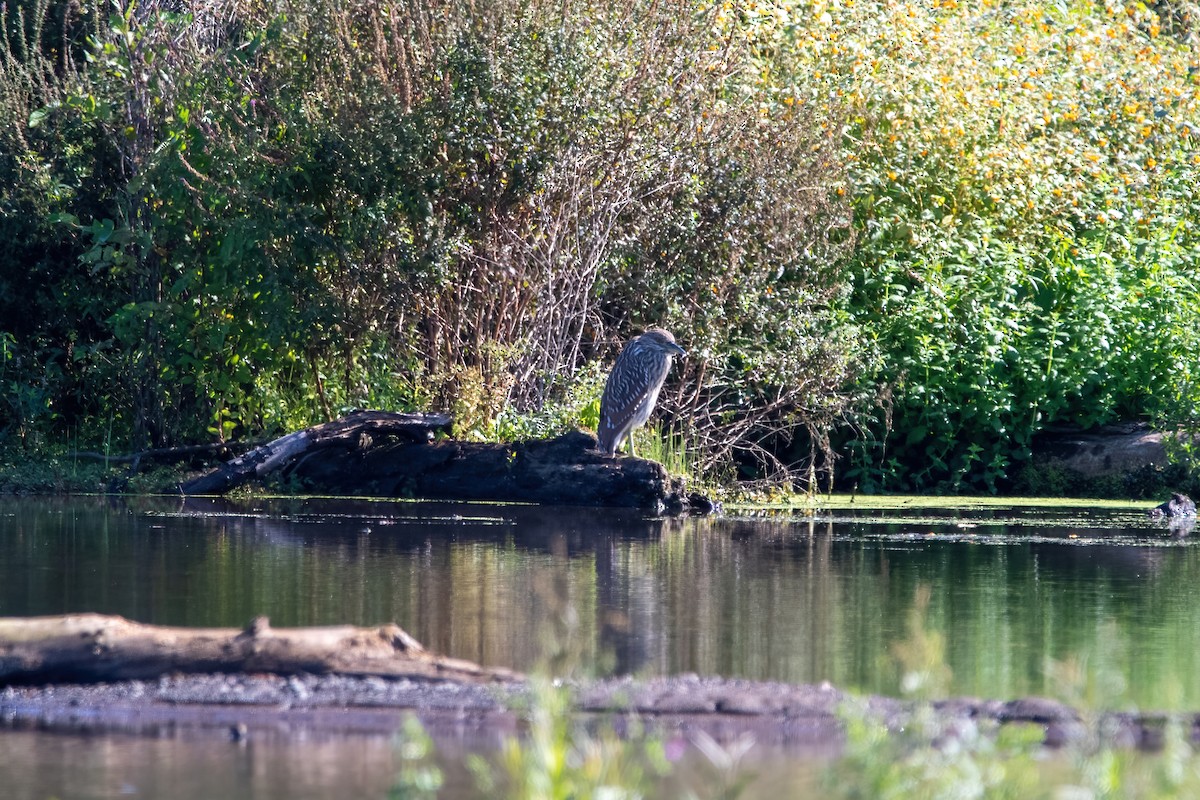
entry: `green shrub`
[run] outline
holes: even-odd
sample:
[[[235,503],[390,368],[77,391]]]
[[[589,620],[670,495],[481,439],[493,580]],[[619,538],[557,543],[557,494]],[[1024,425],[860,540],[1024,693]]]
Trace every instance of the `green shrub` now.
[[[695,354],[664,396],[663,407],[699,446],[705,470],[747,453],[778,476],[790,467],[774,454],[800,430],[820,442],[845,403],[843,385],[852,368],[852,326],[836,308],[841,274],[822,257],[829,248],[821,213],[843,202],[826,190],[839,171],[834,125],[799,108],[777,117],[760,113],[770,91],[752,76],[763,56],[749,45],[725,46],[711,10],[668,8],[649,2],[609,10],[584,3],[505,2],[432,9],[422,2],[351,9],[335,3],[243,2],[186,16],[121,0],[104,19],[78,17],[67,68],[44,30],[6,38],[0,169],[8,169],[3,234],[18,248],[0,255],[4,332],[15,356],[7,362],[0,426],[51,431],[70,424],[93,441],[112,426],[129,448],[291,429],[357,406],[438,407],[456,410],[465,436],[496,436],[542,426],[519,421],[559,416],[621,342],[650,324],[670,325]],[[31,9],[34,22],[85,11],[48,1]],[[30,22],[6,6],[10,30]],[[24,261],[36,252],[40,273],[31,280]],[[39,312],[8,324],[30,303]]]
[[[1049,424],[1093,425],[1130,418],[1177,421],[1195,417],[1200,296],[1196,292],[1197,169],[1194,127],[1197,73],[1194,51],[1161,33],[1159,17],[1142,6],[1016,3],[963,4],[948,0],[930,5],[859,3],[824,7],[801,27],[796,46],[820,76],[803,100],[818,103],[832,92],[852,107],[845,145],[859,241],[850,261],[855,284],[850,309],[879,353],[872,380],[884,387],[881,406],[864,420],[849,478],[866,487],[996,491],[1027,460],[1034,435]]]

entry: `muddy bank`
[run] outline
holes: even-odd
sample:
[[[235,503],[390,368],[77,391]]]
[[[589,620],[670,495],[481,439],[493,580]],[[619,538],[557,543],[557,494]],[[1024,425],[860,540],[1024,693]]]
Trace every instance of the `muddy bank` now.
[[[224,737],[236,742],[263,738],[305,738],[345,735],[395,736],[408,714],[415,714],[436,740],[473,749],[494,746],[523,727],[522,709],[529,705],[529,688],[523,683],[495,686],[422,679],[318,675],[215,675],[169,675],[153,681],[126,681],[88,685],[12,686],[0,691],[0,727],[78,733],[130,733],[138,735]],[[843,736],[836,712],[848,695],[830,686],[797,685],[690,676],[645,680],[613,680],[571,686],[577,711],[584,719],[611,724],[620,732],[644,726],[665,737],[702,730],[724,743],[750,733],[760,745],[813,755],[837,753]],[[1154,749],[1161,739],[1162,715],[1106,714],[1089,718],[1057,702],[1037,698],[997,701],[957,698],[932,704],[953,727],[991,720],[1004,724],[1029,724],[1043,729],[1046,745],[1055,746],[1095,733],[1119,745]],[[865,709],[899,730],[916,706],[889,698],[865,698]],[[1197,715],[1188,715],[1193,742],[1200,742]]]

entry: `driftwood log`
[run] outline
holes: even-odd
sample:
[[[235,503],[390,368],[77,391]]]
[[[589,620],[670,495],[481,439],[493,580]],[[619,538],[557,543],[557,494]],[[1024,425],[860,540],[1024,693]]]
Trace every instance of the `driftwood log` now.
[[[246,482],[270,476],[298,482],[305,490],[319,494],[451,500],[512,502],[565,505],[631,507],[658,511],[712,511],[713,503],[699,494],[687,494],[682,480],[669,475],[659,463],[632,457],[608,457],[598,451],[595,437],[577,430],[549,440],[533,440],[507,444],[462,442],[434,436],[448,429],[451,421],[447,415],[359,411],[338,420],[293,433],[259,447],[209,473],[179,487],[187,495],[222,494]]]
[[[245,630],[164,627],[135,623],[118,616],[80,614],[29,618],[0,618],[0,686],[11,684],[145,680],[171,673],[250,672],[365,675],[450,680],[472,683],[506,682],[521,678],[509,670],[485,668],[468,661],[446,658],[430,653],[395,623],[372,628],[348,626],[272,629],[265,617],[256,618]]]

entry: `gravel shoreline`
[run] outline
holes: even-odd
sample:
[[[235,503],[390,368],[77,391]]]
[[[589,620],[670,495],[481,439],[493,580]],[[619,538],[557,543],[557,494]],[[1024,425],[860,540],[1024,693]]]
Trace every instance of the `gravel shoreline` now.
[[[203,675],[174,674],[152,681],[128,681],[85,685],[11,686],[0,691],[0,728],[49,730],[78,734],[123,733],[152,736],[220,736],[235,739],[362,735],[395,736],[409,715],[415,715],[434,739],[474,749],[495,746],[524,727],[522,709],[529,705],[529,689],[524,683],[485,686],[447,681],[330,675],[213,674]],[[615,679],[572,686],[576,712],[584,718],[609,721],[618,732],[645,728],[665,736],[701,730],[721,742],[751,734],[759,744],[796,752],[836,754],[843,739],[837,711],[849,695],[829,685],[798,685],[682,675],[648,680]],[[950,730],[982,721],[1040,726],[1048,747],[1096,734],[1118,745],[1152,749],[1160,743],[1164,714],[1082,714],[1056,701],[1039,698],[998,701],[956,698],[932,703]],[[901,729],[917,705],[875,695],[860,699],[863,708],[895,729]],[[1192,742],[1200,742],[1197,714],[1188,714]]]

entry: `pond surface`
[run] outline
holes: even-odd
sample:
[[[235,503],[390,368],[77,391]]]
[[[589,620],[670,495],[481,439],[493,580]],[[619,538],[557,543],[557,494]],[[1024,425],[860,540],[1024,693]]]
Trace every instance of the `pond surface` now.
[[[78,499],[0,499],[0,617],[97,611],[161,625],[240,626],[262,613],[276,626],[397,622],[431,649],[490,665],[588,675],[695,673],[832,684],[871,693],[900,694],[901,673],[894,656],[914,617],[942,637],[952,693],[1001,699],[1040,694],[1103,708],[1200,709],[1200,540],[1129,509],[1033,508],[867,510],[668,520],[609,510],[334,500]],[[347,740],[256,743],[240,748],[225,741],[179,742],[112,736],[81,738],[26,732],[0,732],[0,783],[12,797],[214,796],[248,798],[385,797],[396,773],[397,755],[391,742]],[[916,615],[924,591],[929,605]]]
[[[490,665],[600,675],[697,673],[837,685],[873,693],[898,694],[901,671],[891,654],[904,637],[921,586],[931,592],[924,625],[943,634],[953,693],[1001,699],[1039,693],[1079,702],[1076,692],[1104,691],[1100,706],[1133,703],[1142,708],[1200,709],[1200,549],[1139,512],[1077,508],[819,512],[815,515],[668,520],[609,510],[331,500],[232,501],[167,498],[112,499],[0,499],[0,616],[96,611],[166,625],[241,627],[256,614],[267,614],[275,626],[397,622],[432,650]],[[1090,683],[1067,680],[1081,666]]]

